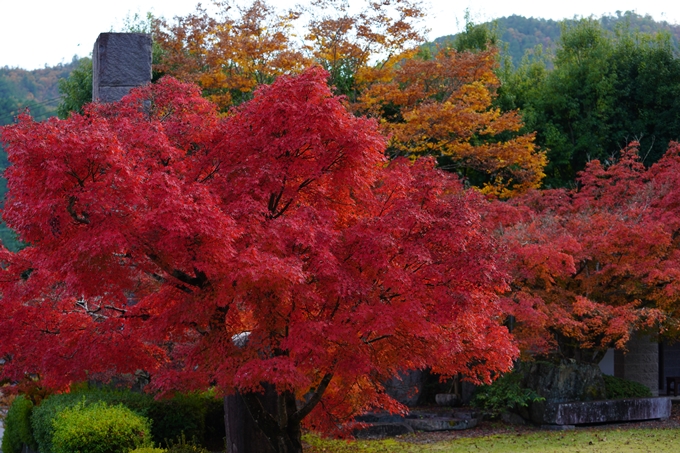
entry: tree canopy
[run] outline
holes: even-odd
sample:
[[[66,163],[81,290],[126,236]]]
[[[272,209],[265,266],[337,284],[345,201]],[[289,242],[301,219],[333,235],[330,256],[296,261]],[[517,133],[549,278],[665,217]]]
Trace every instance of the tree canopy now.
[[[281,451],[300,451],[300,423],[333,433],[351,416],[374,407],[398,412],[404,408],[384,394],[381,382],[401,370],[428,367],[446,377],[462,372],[472,382],[489,382],[493,374],[510,368],[517,352],[502,319],[497,293],[507,287],[506,276],[498,270],[496,242],[484,231],[479,210],[484,200],[474,191],[465,191],[456,176],[436,170],[432,159],[385,161],[385,142],[374,121],[352,116],[326,84],[327,73],[316,67],[297,77],[284,76],[256,91],[255,97],[224,119],[215,105],[201,97],[199,88],[169,79],[135,90],[118,104],[86,106],[84,114],[37,123],[25,114],[1,132],[13,164],[7,172],[10,190],[3,216],[29,246],[15,254],[2,250],[0,354],[9,358],[2,371],[4,376],[17,379],[28,373],[40,373],[46,385],[63,386],[77,380],[145,369],[152,373],[152,386],[160,390],[187,390],[212,386],[225,394],[239,389],[262,430]],[[264,382],[277,389],[279,412],[268,413],[251,394],[260,391]]]
[[[433,56],[427,54],[404,60],[397,67],[383,68],[381,78],[367,86],[357,105],[358,110],[368,112],[380,118],[386,133],[391,136],[389,153],[394,156],[413,156],[432,155],[437,157],[443,168],[457,172],[470,183],[481,188],[484,193],[507,198],[540,186],[546,161],[544,153],[535,147],[533,134],[519,132],[523,124],[517,111],[503,112],[492,105],[499,83],[494,71],[497,65],[497,52],[495,48],[477,52],[464,51],[459,52],[452,48],[439,48]]]
[[[650,168],[645,168],[638,153],[638,143],[622,150],[620,158],[609,167],[593,160],[580,175],[578,189],[562,189],[535,191],[506,203],[492,203],[487,220],[509,252],[508,268],[513,277],[511,290],[504,299],[505,310],[516,317],[518,325],[513,333],[523,344],[525,351],[536,354],[553,353],[562,358],[598,363],[608,348],[624,348],[632,332],[650,330],[660,332],[671,337],[677,335],[680,312],[680,287],[677,282],[680,256],[678,245],[677,175],[680,171],[680,146],[674,142],[661,160]]]

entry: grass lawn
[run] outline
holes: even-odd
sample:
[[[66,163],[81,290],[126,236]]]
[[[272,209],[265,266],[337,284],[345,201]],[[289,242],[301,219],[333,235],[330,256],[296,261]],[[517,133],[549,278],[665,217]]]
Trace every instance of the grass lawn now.
[[[680,452],[680,429],[598,429],[591,428],[557,432],[543,431],[528,433],[518,433],[496,434],[488,436],[460,438],[429,443],[420,443],[417,436],[383,440],[360,440],[351,442],[336,440],[324,440],[311,435],[305,436],[305,440],[309,446],[305,449],[305,453],[452,453],[472,452],[479,453],[521,452],[562,453],[566,452],[579,453],[636,453],[640,452],[661,453]]]

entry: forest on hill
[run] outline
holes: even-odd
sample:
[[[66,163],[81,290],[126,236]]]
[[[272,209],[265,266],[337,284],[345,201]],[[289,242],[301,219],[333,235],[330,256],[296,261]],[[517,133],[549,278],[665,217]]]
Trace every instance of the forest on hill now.
[[[511,57],[512,62],[517,66],[527,53],[532,54],[537,46],[541,46],[543,51],[550,54],[554,54],[558,46],[563,27],[572,27],[582,19],[575,18],[558,21],[550,19],[545,19],[514,15],[503,17],[480,25],[487,27],[497,36],[502,54]],[[603,29],[613,33],[623,30],[629,30],[640,33],[650,35],[661,33],[667,33],[676,49],[680,46],[680,25],[672,24],[665,21],[657,21],[648,15],[640,15],[630,11],[623,12],[617,11],[615,15],[605,15],[597,19]],[[454,34],[439,37],[433,40],[433,44],[440,45],[455,41],[458,35]]]

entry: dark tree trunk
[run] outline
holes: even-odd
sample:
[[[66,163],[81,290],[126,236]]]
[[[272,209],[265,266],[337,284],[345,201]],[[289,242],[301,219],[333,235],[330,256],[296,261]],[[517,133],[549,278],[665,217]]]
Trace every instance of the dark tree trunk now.
[[[247,408],[242,395],[238,393],[224,397],[224,408],[226,439],[226,453],[274,453],[269,441],[254,421]],[[263,400],[263,405],[271,408],[272,405]],[[258,395],[258,398],[265,399],[270,395]]]
[[[229,396],[224,399],[227,453],[303,453],[301,437],[301,420],[308,415],[320,400],[332,378],[332,374],[326,374],[313,394],[302,406],[298,407],[294,394],[290,392],[276,393],[275,389],[270,384],[264,384],[265,390],[264,394],[248,393]]]

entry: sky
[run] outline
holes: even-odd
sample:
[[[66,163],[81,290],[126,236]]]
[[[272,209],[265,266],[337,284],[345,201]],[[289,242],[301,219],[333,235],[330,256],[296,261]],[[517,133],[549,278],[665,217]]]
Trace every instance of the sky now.
[[[198,0],[111,0],[105,1],[75,0],[0,0],[0,66],[34,69],[70,62],[74,56],[89,56],[99,33],[120,29],[125,17],[138,13],[143,16],[148,12],[167,18],[187,15],[195,10]],[[429,39],[458,32],[464,24],[465,11],[469,10],[474,21],[478,23],[514,14],[530,17],[559,20],[567,18],[595,16],[629,10],[674,24],[680,24],[680,2],[669,0],[664,1],[650,0],[645,2],[624,0],[516,1],[502,0],[425,0],[428,5],[425,25],[430,29]],[[283,8],[292,6],[301,0],[268,0],[269,4]],[[350,4],[358,3],[358,0],[350,0]],[[205,5],[211,0],[204,0]]]

